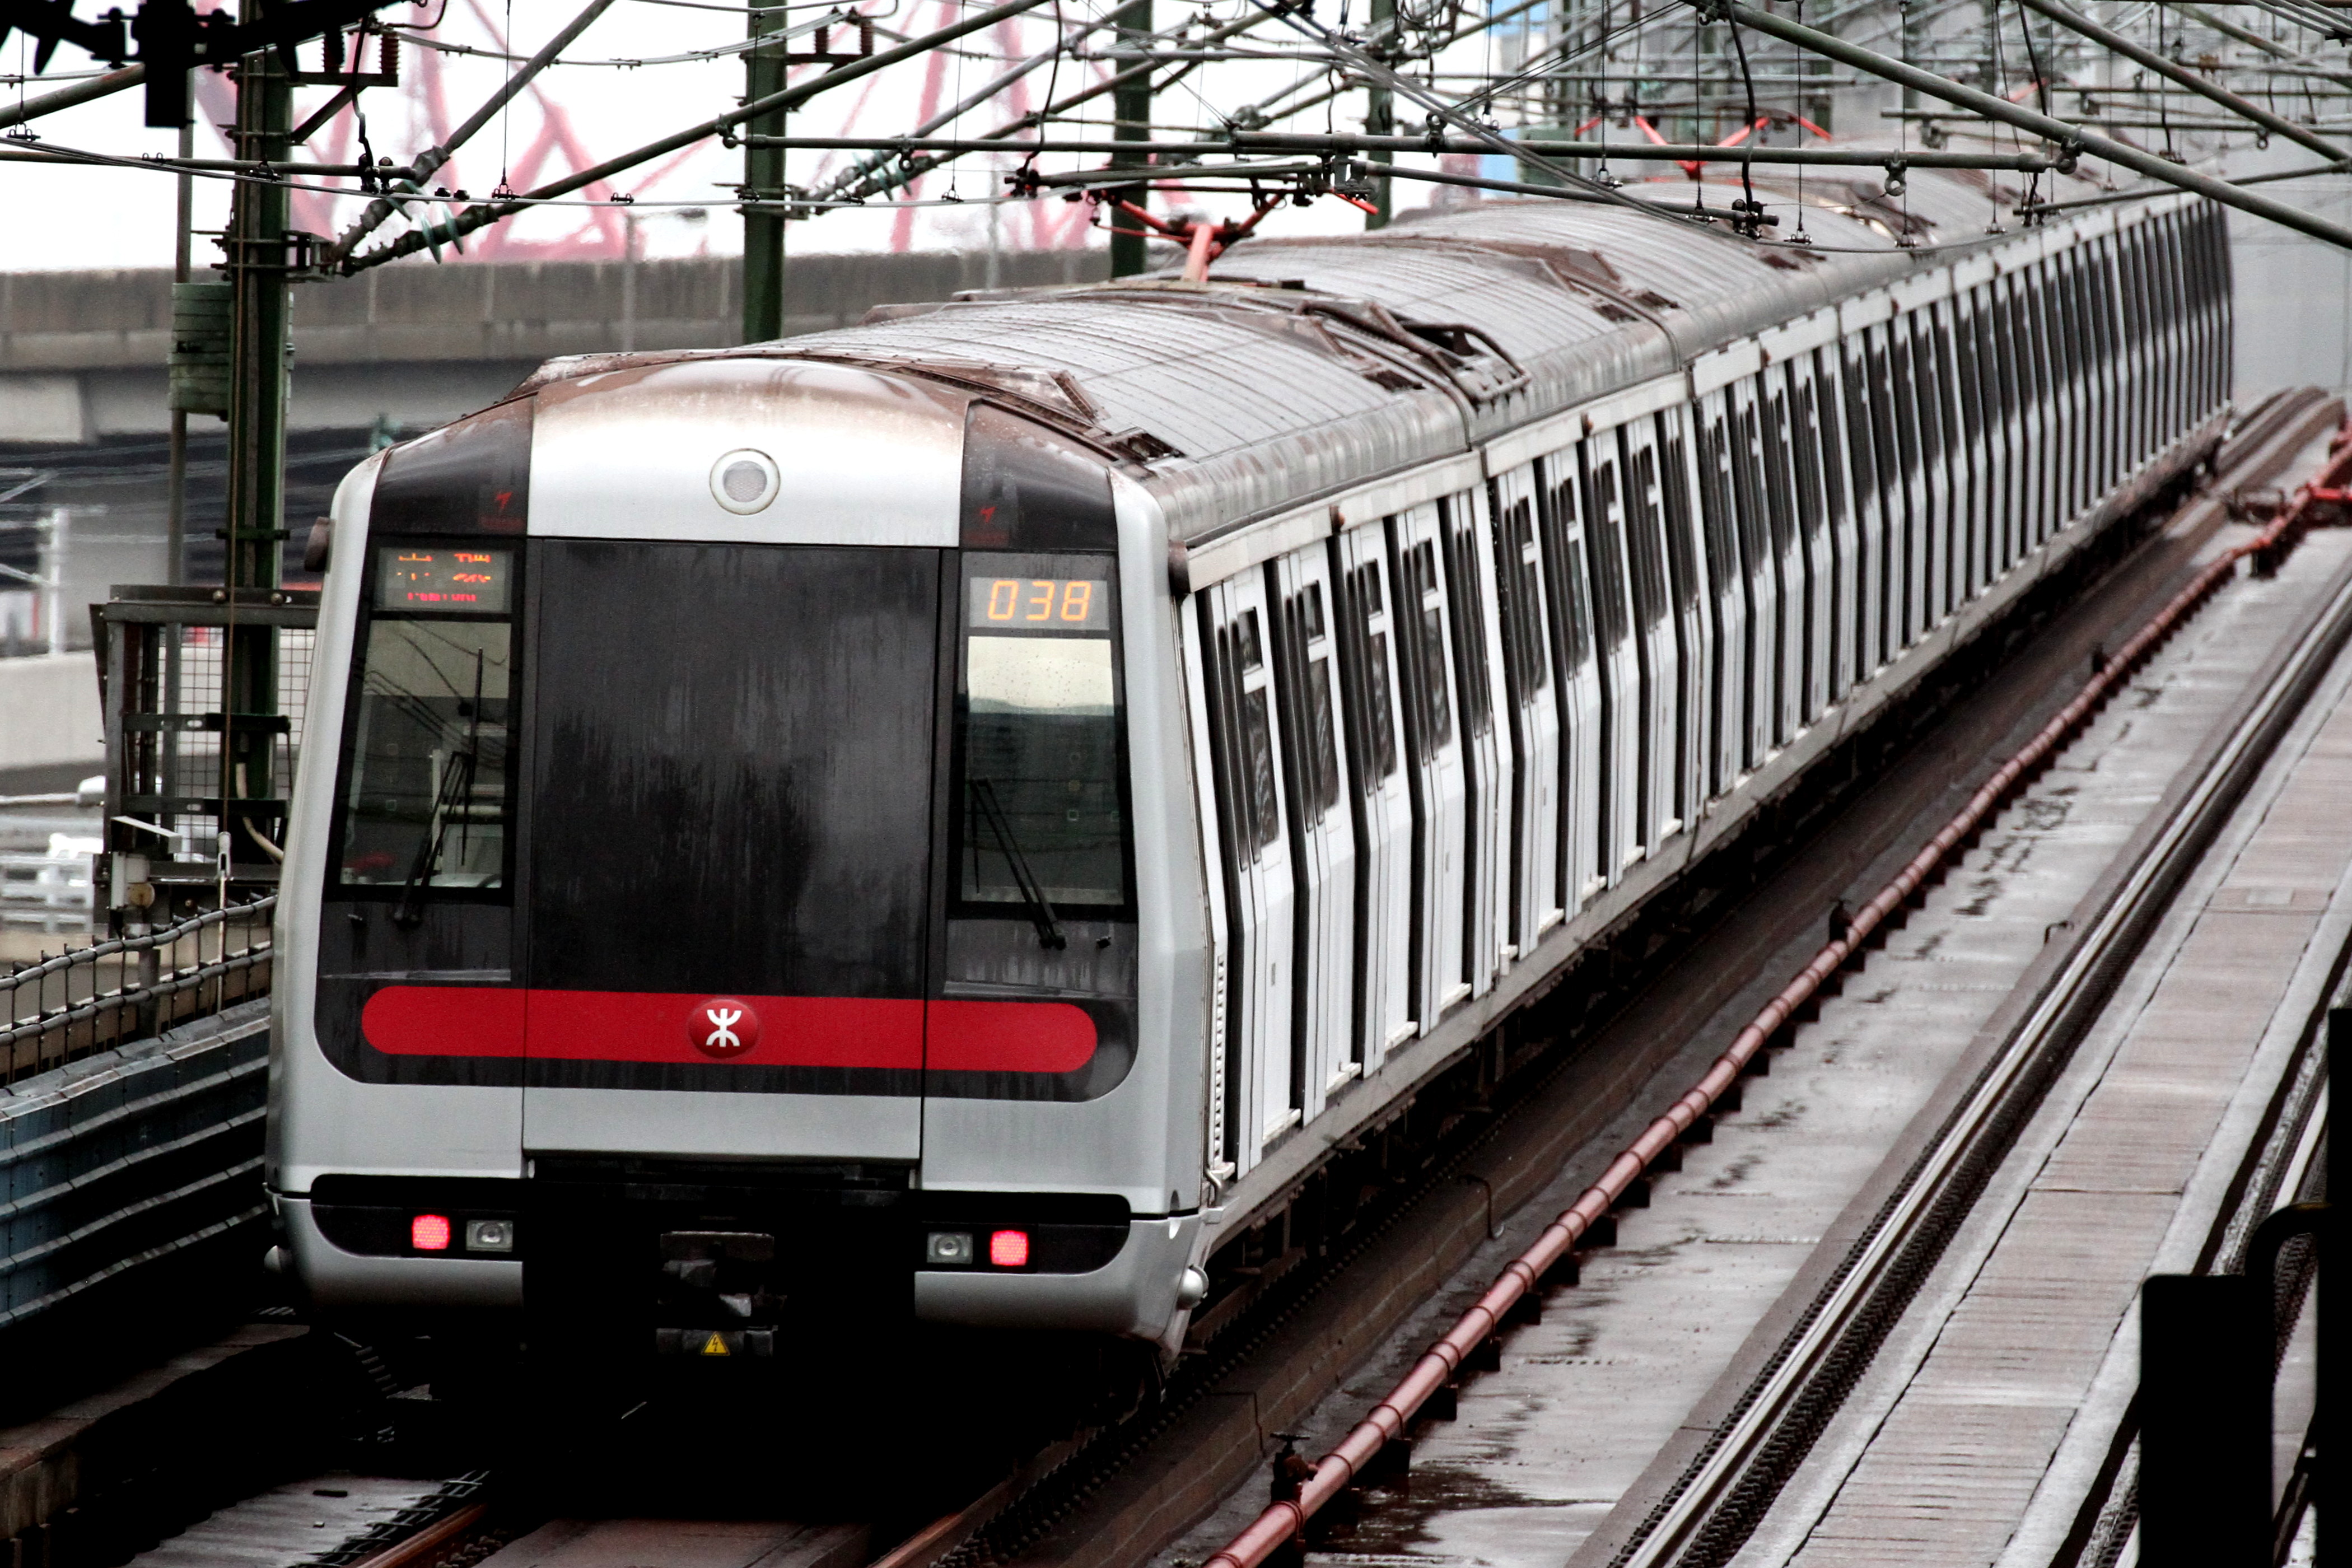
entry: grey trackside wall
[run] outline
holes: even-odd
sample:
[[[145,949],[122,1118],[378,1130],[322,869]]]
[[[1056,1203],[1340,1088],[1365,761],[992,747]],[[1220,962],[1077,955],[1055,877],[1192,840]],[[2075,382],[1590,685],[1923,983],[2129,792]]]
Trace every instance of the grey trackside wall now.
[[[736,257],[644,260],[633,269],[620,262],[404,263],[295,290],[293,424],[303,428],[364,426],[382,414],[405,427],[438,423],[487,403],[550,356],[618,349],[625,337],[638,349],[720,347],[739,342],[741,305]],[[107,435],[164,429],[163,370],[170,348],[170,272],[157,268],[0,274],[0,440],[79,442]],[[991,259],[984,251],[796,257],[789,266],[788,335],[854,324],[875,304],[939,300],[991,283]],[[1104,251],[1008,251],[996,258],[994,281],[1005,288],[1087,282],[1107,275]]]

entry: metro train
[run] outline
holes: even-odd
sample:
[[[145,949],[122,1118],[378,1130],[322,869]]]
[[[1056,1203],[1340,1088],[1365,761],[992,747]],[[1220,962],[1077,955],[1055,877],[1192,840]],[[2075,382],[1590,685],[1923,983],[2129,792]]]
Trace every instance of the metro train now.
[[[1250,241],[1199,283],[1167,275],[878,309],[857,327],[740,348],[554,360],[495,405],[368,458],[338,491],[280,901],[268,1173],[284,1258],[319,1308],[506,1325],[590,1319],[612,1355],[785,1358],[803,1312],[1098,1335],[1174,1351],[1222,1247],[1439,1073],[2078,547],[2210,455],[2231,393],[2231,261],[2219,209],[2180,197],[2081,207],[2002,232],[1983,175],[1913,169],[1901,195],[1831,170],[1756,183],[1806,241],[1762,241],[1611,205],[1490,200],[1355,237]]]

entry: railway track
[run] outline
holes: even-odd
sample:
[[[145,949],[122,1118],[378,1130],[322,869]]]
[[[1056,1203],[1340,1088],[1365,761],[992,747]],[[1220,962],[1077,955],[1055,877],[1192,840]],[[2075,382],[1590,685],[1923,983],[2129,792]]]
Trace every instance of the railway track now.
[[[1496,1085],[1485,1122],[1469,1118],[1455,1137],[1439,1142],[1383,1225],[1370,1226],[1269,1291],[1181,1372],[1172,1395],[1140,1415],[1039,1454],[971,1502],[913,1530],[893,1525],[877,1542],[869,1535],[842,1559],[898,1568],[1013,1561],[1029,1552],[1067,1558],[1066,1542],[1091,1502],[1134,1482],[1137,1462],[1148,1468],[1183,1436],[1207,1395],[1238,1366],[1291,1353],[1285,1341],[1327,1334],[1334,1311],[1349,1322],[1320,1363],[1360,1352],[1402,1310],[1394,1305],[1362,1312],[1333,1306],[1351,1268],[1384,1269],[1380,1254],[1418,1248],[1432,1253],[1421,1279],[1427,1286],[1467,1248],[1426,1238],[1466,1230],[1464,1222],[1483,1199],[1487,1220],[1531,1189],[1524,1171],[1513,1184],[1476,1176],[1481,1193],[1460,1178],[1472,1153],[1504,1144],[1503,1122],[1515,1105],[1540,1107],[1545,1089],[1577,1083],[1595,1064],[1566,1051],[1546,1069]],[[502,1510],[493,1488],[485,1500],[440,1510],[395,1540],[380,1541],[327,1568],[462,1568],[531,1539],[540,1519]],[[2294,454],[2315,405],[2285,399],[2257,413],[2234,440],[2240,484],[2255,486]],[[1104,1542],[1078,1555],[1102,1562],[1137,1562],[1183,1521],[1163,1511],[1147,1541],[1129,1510],[1116,1521],[1131,1538]],[[1638,1166],[1557,1255],[1519,1279],[1520,1295],[1557,1262],[1601,1239],[1607,1210],[1642,1180]],[[1644,1139],[1652,1160],[1704,1125],[1705,1104],[1691,1102],[1667,1115]],[[1562,1139],[1590,1138],[1602,1118],[1566,1118],[1550,1142],[1538,1141],[1529,1165],[1560,1155]],[[1432,1386],[1433,1392],[1473,1363],[1496,1326],[1492,1322]],[[562,1561],[585,1565],[598,1562],[589,1529],[569,1537]],[[2068,621],[2074,641],[2097,636],[2095,592]],[[1179,1489],[1171,1506],[1195,1510],[1214,1475]],[[1929,867],[1875,919],[1885,920],[1913,895]],[[1634,1084],[1612,1084],[1611,1109],[1633,1097]],[[2175,539],[2144,554],[2181,553],[2193,542]],[[1511,1302],[1498,1302],[1493,1314],[1496,1324],[1511,1313]],[[1808,891],[1796,900],[1814,910],[1824,901]],[[508,1568],[534,1568],[520,1555],[508,1558]],[[639,1521],[612,1521],[619,1537]],[[1629,988],[1625,1005],[1639,1005],[1641,996]]]

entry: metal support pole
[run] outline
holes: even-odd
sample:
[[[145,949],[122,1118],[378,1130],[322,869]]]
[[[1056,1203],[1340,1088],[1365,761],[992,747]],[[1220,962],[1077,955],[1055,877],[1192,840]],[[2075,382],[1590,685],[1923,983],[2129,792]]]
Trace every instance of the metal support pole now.
[[[233,623],[240,591],[267,593],[279,584],[282,548],[289,271],[287,188],[278,182],[247,180],[236,185],[226,249],[233,295],[224,578],[232,607],[222,683],[223,730],[220,824],[233,864],[269,864],[252,833],[277,827],[229,804],[238,798],[268,798],[275,794],[275,738],[263,723],[278,708],[275,627]],[[282,163],[290,155],[291,88],[273,51],[245,55],[237,68],[237,156]],[[259,20],[268,0],[246,0],[241,19]]]
[[[2269,1568],[2272,1384],[2269,1282],[2238,1275],[2158,1275],[2146,1279],[2141,1296],[2140,1461],[2140,1563],[2147,1568]]]
[[[187,413],[176,407],[171,412],[168,447],[167,544],[166,583],[176,586],[186,581],[185,548]],[[177,177],[174,247],[174,283],[188,282],[192,262],[193,175],[184,170]],[[180,127],[178,153],[184,162],[193,155],[193,120]]]
[[[743,210],[744,237],[742,336],[745,342],[767,342],[782,336],[784,329],[786,221],[782,209],[748,207]],[[780,201],[786,195],[786,151],[782,147],[746,142],[743,195],[747,201]],[[746,52],[746,102],[756,101],[782,92],[787,84],[786,46],[777,42]],[[753,38],[785,30],[790,15],[780,8],[752,11],[750,26]],[[781,138],[786,132],[786,114],[781,110],[749,121],[747,131]]]
[[[2032,10],[2165,78],[2237,113],[2272,134],[2283,137],[2321,155],[2341,163],[2346,157],[2345,151],[2301,127],[2177,64],[2053,0],[2021,0]]]
[[[1372,138],[1393,135],[1395,128],[1392,93],[1386,86],[1375,83],[1368,87],[1365,134]],[[1372,46],[1386,59],[1394,54],[1395,0],[1371,0],[1370,9]],[[1365,225],[1368,231],[1385,227],[1393,215],[1391,181],[1383,174],[1373,177],[1372,212],[1366,215]],[[1383,164],[1393,164],[1393,154],[1383,150],[1370,153],[1370,161]]]
[[[1150,141],[1152,97],[1150,69],[1145,69],[1113,93],[1115,141],[1146,142]],[[1141,273],[1147,267],[1146,231],[1133,218],[1114,209],[1110,220],[1110,271],[1114,278]],[[1149,47],[1151,29],[1151,0],[1128,0],[1115,15],[1118,47],[1140,50]],[[1121,188],[1115,194],[1139,207],[1149,201],[1148,186],[1139,185]],[[1113,154],[1111,167],[1143,167],[1149,161],[1148,153]]]
[[[2352,249],[2352,230],[2057,119],[1935,75],[1820,31],[1732,0],[1717,0],[1712,15],[1827,57],[1991,119],[2011,124],[2074,153],[2093,156],[2347,249]]]

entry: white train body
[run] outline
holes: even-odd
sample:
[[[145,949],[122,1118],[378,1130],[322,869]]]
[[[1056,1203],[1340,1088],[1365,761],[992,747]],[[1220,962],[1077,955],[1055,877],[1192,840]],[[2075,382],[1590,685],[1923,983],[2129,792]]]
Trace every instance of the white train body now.
[[[1813,179],[1809,254],[1594,207],[1499,203],[1348,241],[1253,244],[1203,288],[1155,279],[887,312],[863,327],[740,350],[557,362],[504,404],[365,462],[340,490],[282,899],[268,1175],[297,1272],[323,1306],[501,1313],[625,1296],[615,1332],[647,1349],[768,1353],[794,1299],[981,1326],[1092,1331],[1173,1344],[1209,1253],[1447,1064],[2074,548],[2209,450],[2230,389],[2228,255],[2213,209],[2153,201],[1985,238],[1982,193],[1916,171],[1906,207]]]

